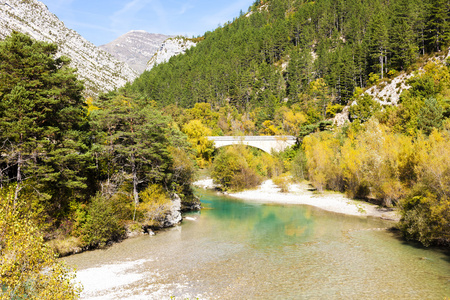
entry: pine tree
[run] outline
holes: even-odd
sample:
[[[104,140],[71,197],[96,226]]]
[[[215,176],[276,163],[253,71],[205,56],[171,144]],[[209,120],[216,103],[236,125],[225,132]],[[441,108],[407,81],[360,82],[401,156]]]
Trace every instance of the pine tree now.
[[[378,69],[381,78],[383,78],[387,68],[387,62],[388,38],[387,21],[386,16],[381,7],[377,7],[378,11],[373,17],[369,25],[368,39],[369,55],[374,65],[378,67]],[[378,73],[376,69],[374,67],[374,71]]]
[[[442,127],[443,115],[443,109],[442,107],[435,98],[427,98],[419,112],[418,119],[418,125],[420,129],[422,129],[428,136],[434,128],[438,129]]]
[[[176,139],[177,135],[169,127],[167,118],[163,117],[160,113],[148,106],[141,108],[142,104],[131,97],[124,95],[111,93],[110,95],[104,96],[99,104],[100,110],[93,112],[94,127],[98,134],[97,142],[99,146],[99,156],[107,167],[107,180],[116,172],[122,172],[130,175],[133,188],[133,196],[135,208],[139,205],[139,191],[150,183],[160,184],[169,191],[171,187],[171,170],[172,160],[168,147],[174,144],[170,138]]]
[[[414,29],[415,17],[413,9],[414,4],[409,0],[399,0],[394,2],[392,10],[392,19],[390,29],[390,48],[392,65],[397,69],[405,69],[413,63],[417,58],[419,52],[419,48],[416,43],[417,38]]]
[[[64,193],[71,193],[75,195],[86,187],[83,167],[88,158],[84,127],[87,113],[82,95],[83,85],[76,79],[75,70],[68,67],[69,59],[65,57],[54,58],[57,51],[57,45],[34,41],[25,34],[14,32],[0,44],[0,163],[3,169],[8,171],[0,178],[2,184],[16,182],[15,200],[26,184],[43,195],[47,194],[47,198],[58,193],[62,202]]]
[[[440,51],[442,46],[447,45],[450,41],[450,4],[445,0],[429,0],[428,7],[428,14],[426,26],[426,30],[428,39],[428,47],[432,50],[436,51]]]

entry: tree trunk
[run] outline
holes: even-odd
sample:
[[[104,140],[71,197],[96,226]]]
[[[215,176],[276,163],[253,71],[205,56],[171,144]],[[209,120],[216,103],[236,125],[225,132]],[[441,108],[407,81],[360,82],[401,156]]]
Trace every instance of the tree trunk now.
[[[384,76],[383,71],[384,66],[383,64],[384,60],[383,59],[383,54],[381,51],[379,59],[381,66],[381,79],[383,79],[383,74]]]
[[[138,183],[137,172],[136,164],[134,159],[134,155],[133,154],[131,158],[132,166],[133,186],[133,190],[134,206],[133,221],[135,221],[137,207],[139,203],[139,199],[137,187]]]
[[[22,157],[21,152],[18,152],[17,163],[17,169],[16,182],[17,182],[15,190],[14,199],[14,209],[15,209],[18,198],[19,193],[22,187],[21,167],[22,163]]]

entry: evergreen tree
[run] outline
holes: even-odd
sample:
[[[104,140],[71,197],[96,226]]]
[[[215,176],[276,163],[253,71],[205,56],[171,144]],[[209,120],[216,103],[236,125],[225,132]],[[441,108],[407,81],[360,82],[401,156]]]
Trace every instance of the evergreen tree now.
[[[397,69],[404,69],[411,65],[417,58],[419,50],[416,41],[416,34],[414,30],[415,18],[416,17],[413,10],[413,6],[415,3],[409,0],[398,0],[393,3],[390,31],[390,51],[392,54],[391,61],[393,66]]]
[[[143,108],[138,101],[125,95],[111,93],[110,95],[104,96],[99,104],[100,109],[93,114],[94,126],[98,133],[99,155],[107,166],[107,180],[116,172],[122,172],[130,175],[133,188],[133,196],[135,208],[139,205],[139,192],[150,183],[159,184],[171,192],[172,185],[171,176],[172,159],[168,147],[177,145],[176,139],[181,137],[169,127],[167,118],[163,117],[160,113],[148,106]]]
[[[445,0],[429,0],[428,5],[428,14],[426,26],[426,30],[428,39],[428,44],[429,48],[435,51],[440,51],[442,47],[450,42],[450,4]]]
[[[368,39],[369,55],[373,65],[373,71],[380,74],[380,76],[383,80],[387,67],[387,56],[388,44],[389,40],[388,37],[387,20],[386,15],[383,10],[381,5],[375,8],[379,11],[373,16],[369,25]]]
[[[39,191],[40,195],[56,196],[61,202],[69,192],[74,196],[86,187],[85,180],[85,165],[89,157],[86,144],[85,118],[87,113],[81,93],[84,86],[76,79],[75,70],[68,67],[69,59],[65,57],[56,58],[57,45],[35,41],[25,34],[14,32],[0,44],[0,163],[5,173],[0,177],[1,185],[16,181],[15,200],[22,188],[28,185]],[[55,203],[56,199],[53,204],[60,208],[62,203]]]
[[[442,127],[443,115],[443,111],[442,107],[435,98],[427,98],[419,112],[418,119],[418,124],[419,128],[423,130],[428,136],[434,128],[438,129]]]

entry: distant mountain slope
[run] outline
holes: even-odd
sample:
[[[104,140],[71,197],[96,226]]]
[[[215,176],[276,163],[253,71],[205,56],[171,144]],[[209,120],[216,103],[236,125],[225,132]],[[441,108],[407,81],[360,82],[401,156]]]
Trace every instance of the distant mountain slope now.
[[[34,39],[49,42],[56,43],[59,47],[59,53],[70,57],[72,61],[71,65],[78,69],[78,74],[80,79],[84,80],[86,89],[86,95],[95,95],[101,92],[105,92],[122,86],[127,82],[131,82],[138,76],[137,72],[124,63],[120,62],[111,55],[100,49],[86,40],[73,30],[69,29],[53,14],[48,9],[42,2],[35,0],[8,0],[9,5],[0,5],[0,40],[9,35],[13,30],[28,34]]]
[[[100,46],[99,48],[111,54],[119,60],[127,63],[132,68],[141,73],[146,69],[147,63],[160,48],[163,42],[171,36],[150,33],[139,30],[126,33],[110,43]]]
[[[169,38],[163,42],[160,48],[151,58],[148,62],[147,70],[151,70],[155,66],[161,63],[167,62],[172,56],[175,56],[180,54],[184,54],[187,50],[196,45],[195,41],[182,37],[176,37],[174,38]]]

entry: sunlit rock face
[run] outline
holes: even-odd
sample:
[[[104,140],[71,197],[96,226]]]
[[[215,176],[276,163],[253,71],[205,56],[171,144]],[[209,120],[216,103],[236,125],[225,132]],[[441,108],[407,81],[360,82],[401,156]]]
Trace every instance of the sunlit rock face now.
[[[101,49],[111,54],[117,59],[126,63],[135,70],[141,73],[145,70],[149,61],[160,48],[164,41],[171,37],[170,36],[161,34],[155,34],[140,30],[133,30],[121,36],[115,40],[107,44],[100,46]]]
[[[6,0],[7,4],[0,5],[0,39],[4,39],[6,36],[10,35],[13,30],[27,34],[37,40],[48,42],[55,43],[59,46],[59,55],[65,55],[72,59],[71,66],[77,69],[78,78],[83,80],[86,88],[85,94],[91,96],[123,86],[127,82],[131,82],[138,76],[138,72],[134,70],[125,63],[119,61],[110,54],[100,49],[79,35],[76,31],[69,29],[53,14],[48,9],[42,2],[35,0]]]
[[[160,48],[149,61],[147,66],[147,70],[151,70],[155,66],[161,63],[166,62],[173,56],[184,54],[187,50],[196,45],[196,43],[186,38],[182,37],[177,37],[173,38],[170,38],[164,41]]]

